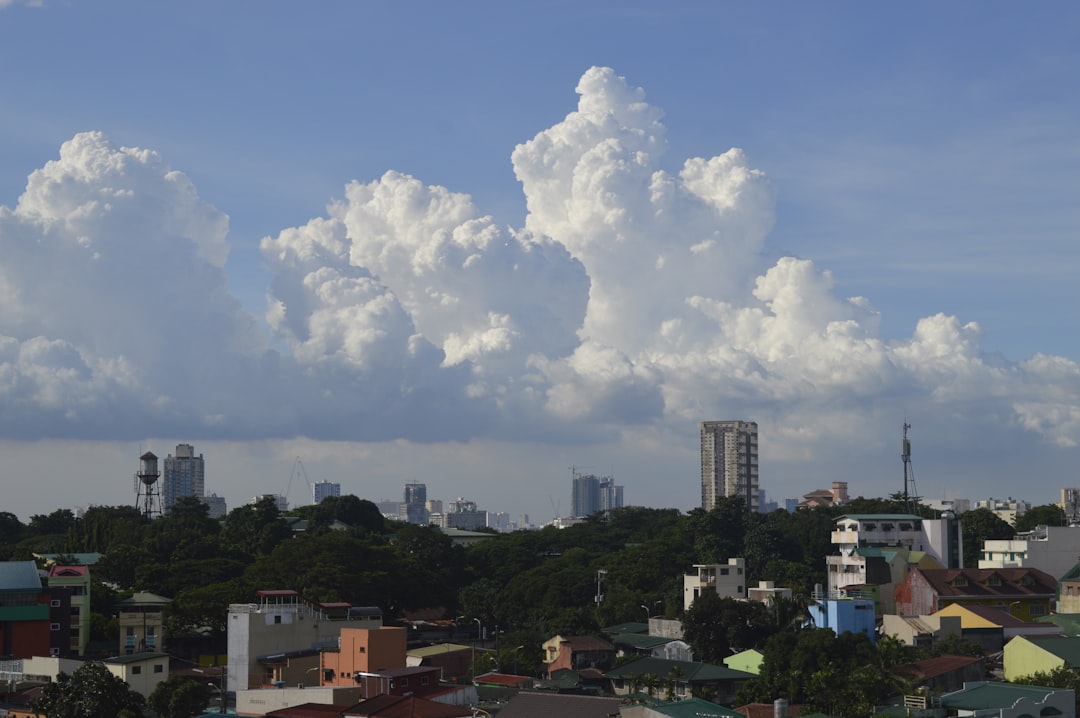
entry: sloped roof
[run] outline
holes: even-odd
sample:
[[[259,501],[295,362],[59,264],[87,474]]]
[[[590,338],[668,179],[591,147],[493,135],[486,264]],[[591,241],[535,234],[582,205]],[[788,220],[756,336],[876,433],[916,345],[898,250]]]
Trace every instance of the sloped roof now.
[[[951,673],[983,660],[983,658],[951,655],[943,655],[937,657],[918,661],[902,666],[898,672],[922,680],[928,680]]]
[[[1047,694],[1060,690],[1055,688],[1023,685],[998,682],[979,682],[971,687],[943,695],[941,699],[942,707],[950,709],[971,710],[992,709],[1012,706],[1022,697],[1041,703]]]
[[[593,636],[569,636],[567,637],[560,637],[559,646],[568,645],[572,651],[614,650],[612,644],[608,642]]]
[[[460,651],[468,651],[471,647],[468,645],[449,643],[442,643],[424,647],[411,649],[406,652],[408,656],[419,658],[435,657]]]
[[[164,597],[148,592],[137,592],[128,598],[117,602],[118,606],[152,606],[157,605],[164,606],[172,602],[172,599]]]
[[[269,718],[340,718],[345,706],[321,703],[304,703],[301,704],[271,711],[265,714]]]
[[[501,707],[498,713],[498,718],[550,718],[555,715],[561,718],[606,718],[611,715],[620,713],[621,699],[615,698],[547,693],[521,692],[509,700],[505,706]]]
[[[713,664],[666,659],[648,656],[619,665],[603,674],[609,678],[621,678],[625,679],[650,674],[665,678],[677,667],[681,675],[682,679],[690,683],[719,681],[748,680],[757,677],[749,673]]]
[[[941,598],[1014,598],[1047,597],[1056,595],[1056,580],[1048,574],[1040,570],[1032,568],[964,569],[927,569],[917,568],[912,570],[912,574],[919,573]],[[995,575],[1000,579],[1000,585],[994,586],[988,584],[988,580]],[[966,585],[960,586],[953,585],[958,578],[966,579]],[[1026,577],[1030,577],[1031,581],[1029,586],[1020,582]]]
[[[1041,623],[1051,623],[1058,626],[1067,635],[1076,636],[1080,636],[1080,614],[1069,614],[1053,613],[1046,616],[1036,618],[1034,622]]]
[[[29,591],[38,592],[43,588],[35,561],[6,561],[0,563],[0,592],[25,592]]]
[[[622,645],[629,646],[636,649],[649,649],[664,645],[671,642],[679,639],[668,637],[645,635],[637,633],[622,633],[612,637],[612,643],[617,646]]]
[[[500,673],[492,671],[484,674],[478,675],[473,678],[473,683],[498,686],[518,687],[525,683],[530,683],[534,680],[531,677],[512,674]]]
[[[49,569],[48,574],[50,578],[59,577],[72,577],[77,576],[82,577],[87,575],[87,566],[79,565],[52,565]]]
[[[751,703],[732,709],[748,718],[773,718],[774,705],[771,703]],[[788,708],[788,715],[792,718],[800,715],[802,706],[801,704],[791,704]]]
[[[961,620],[961,627],[965,629],[972,628],[986,628],[991,627],[1018,628],[1031,625],[1004,610],[989,606],[965,604],[950,604],[932,615],[937,616],[958,616]]]
[[[649,629],[649,624],[641,622],[627,622],[603,628],[605,633],[610,634],[639,633],[637,634],[647,633]]]
[[[1038,647],[1062,659],[1070,669],[1080,668],[1080,637],[1054,636],[1024,636],[1023,638]]]
[[[671,718],[741,718],[742,714],[736,711],[699,698],[690,698],[672,703],[659,703],[649,707],[652,711]]]
[[[468,707],[445,704],[413,696],[399,696],[382,694],[339,711],[339,715],[346,717],[383,718],[471,718],[474,712]]]

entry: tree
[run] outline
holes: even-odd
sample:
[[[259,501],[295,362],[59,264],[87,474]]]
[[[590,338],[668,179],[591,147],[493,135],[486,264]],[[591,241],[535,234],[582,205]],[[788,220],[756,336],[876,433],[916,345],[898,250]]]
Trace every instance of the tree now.
[[[114,675],[100,662],[85,662],[70,675],[61,672],[56,681],[43,686],[40,696],[30,704],[33,709],[47,718],[100,718],[104,716],[115,716],[119,718],[141,718],[144,714],[145,700],[142,695],[130,689],[126,682]]]
[[[1049,504],[1034,507],[1017,516],[1015,523],[1016,533],[1034,530],[1038,525],[1051,526],[1065,526],[1065,514],[1063,508],[1055,504]]]
[[[684,639],[693,648],[695,659],[702,662],[719,664],[734,651],[741,651],[763,643],[775,630],[770,610],[762,603],[754,601],[741,601],[719,596],[714,591],[705,591],[694,600],[682,619]]]
[[[1014,528],[987,508],[978,508],[961,514],[962,538],[964,549],[964,566],[973,567],[977,566],[982,549],[984,540],[1008,540],[1014,537]]]
[[[204,682],[180,676],[172,676],[155,687],[148,700],[148,705],[159,718],[191,718],[202,713],[209,704],[211,693],[209,686]]]
[[[1048,672],[1038,672],[1025,676],[1015,678],[1010,681],[1012,683],[1045,687],[1072,689],[1076,700],[1076,708],[1080,712],[1080,675],[1074,670],[1066,666],[1060,666]]]

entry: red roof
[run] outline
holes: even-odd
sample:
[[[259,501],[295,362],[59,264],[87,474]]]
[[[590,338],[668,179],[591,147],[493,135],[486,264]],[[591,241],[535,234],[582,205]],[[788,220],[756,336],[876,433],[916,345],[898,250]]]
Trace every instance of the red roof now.
[[[938,657],[917,661],[902,667],[899,672],[921,680],[927,680],[942,676],[983,660],[983,658],[951,655],[943,655]]]
[[[83,565],[69,565],[59,566],[55,565],[50,568],[48,576],[52,577],[75,576],[85,576],[87,572],[87,566]]]
[[[457,706],[435,702],[412,696],[399,696],[383,694],[361,702],[342,711],[339,715],[352,718],[471,718],[474,714],[469,707]]]
[[[748,718],[773,718],[774,705],[771,703],[752,703],[731,709],[737,712],[741,713]],[[799,715],[802,708],[801,704],[793,704],[788,706],[788,715],[792,718]]]
[[[314,703],[306,703],[277,710],[266,713],[267,718],[339,718],[347,707],[341,705]]]
[[[523,683],[527,683],[533,681],[532,677],[492,672],[473,677],[473,684],[479,683],[512,687],[518,687]]]
[[[1047,573],[1033,568],[965,569],[929,569],[915,568],[912,573],[920,573],[933,590],[942,598],[1020,598],[1055,595],[1057,591],[1057,581]],[[992,579],[996,579],[998,585],[992,585]],[[963,585],[957,585],[958,579]]]

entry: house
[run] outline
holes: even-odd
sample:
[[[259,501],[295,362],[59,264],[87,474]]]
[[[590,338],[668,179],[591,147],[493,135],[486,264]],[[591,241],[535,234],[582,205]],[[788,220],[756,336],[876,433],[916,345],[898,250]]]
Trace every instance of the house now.
[[[61,655],[85,655],[90,632],[90,592],[91,582],[88,567],[84,565],[54,565],[48,569],[48,585],[50,589],[66,588],[70,593],[68,614],[70,626],[68,645],[62,648]]]
[[[776,587],[774,581],[765,581],[763,580],[759,582],[757,587],[752,587],[747,590],[747,599],[757,601],[769,606],[773,605],[778,598],[788,599],[792,599],[792,589],[785,587]]]
[[[542,644],[546,675],[550,678],[555,671],[562,669],[577,671],[592,668],[602,672],[615,664],[615,649],[611,643],[592,636],[576,636],[564,637],[556,635]]]
[[[607,718],[620,713],[621,700],[616,698],[561,694],[557,693],[522,692],[517,694],[498,710],[498,718],[551,718],[555,715],[559,718]]]
[[[705,687],[712,692],[717,703],[730,703],[745,682],[755,677],[750,673],[711,664],[646,657],[622,664],[606,672],[604,676],[610,680],[612,691],[618,698],[636,693],[647,692],[661,699],[678,700],[700,694]]]
[[[471,718],[475,715],[471,707],[465,706],[450,705],[414,696],[379,695],[344,709],[339,715],[343,718]]]
[[[1062,577],[1074,567],[1080,554],[1080,526],[1038,526],[1033,530],[1020,533],[1010,540],[987,540],[983,543],[978,569],[1006,568],[1036,568],[1056,578]]]
[[[982,646],[987,651],[999,651],[1013,637],[1018,635],[1039,636],[1061,635],[1061,629],[1052,623],[1026,622],[1005,611],[985,606],[956,604],[950,604],[933,615],[943,619],[950,617],[961,619],[961,637]]]
[[[102,663],[112,674],[127,682],[131,689],[147,698],[159,684],[165,681],[169,676],[169,668],[170,660],[168,654],[157,652],[139,652],[105,659]]]
[[[642,656],[667,657],[667,645],[680,641],[669,637],[645,635],[638,633],[620,633],[612,636],[611,642],[615,649],[617,657],[632,656]]]
[[[236,694],[235,710],[237,715],[256,716],[264,716],[271,712],[313,703],[338,706],[340,710],[347,706],[351,706],[363,700],[362,689],[356,686],[350,687],[323,687],[313,686],[304,688],[284,686],[280,688],[262,688],[238,690]]]
[[[740,652],[728,657],[723,660],[724,665],[732,669],[755,675],[759,675],[764,658],[764,654],[760,651],[756,649],[749,649]]]
[[[726,564],[695,565],[696,573],[684,576],[684,610],[688,610],[695,599],[703,592],[710,591],[722,597],[741,599],[746,597],[745,559],[741,558],[729,558]]]
[[[382,623],[380,614],[369,615],[366,611],[354,616],[351,608],[341,609],[342,604],[327,605],[302,599],[297,592],[290,590],[263,590],[257,592],[258,603],[230,604],[227,627],[228,651],[227,684],[231,690],[241,691],[282,681],[287,685],[310,683],[308,670],[318,666],[318,654],[321,647],[336,645],[341,626],[376,627]]]
[[[369,697],[378,693],[391,693],[389,677],[378,675],[384,671],[406,667],[407,628],[381,626],[376,628],[339,627],[339,636],[335,646],[325,646],[319,655],[319,686],[348,686],[363,685],[365,689],[364,696]],[[440,671],[437,667],[422,668],[425,674],[432,675],[437,684]]]
[[[56,602],[55,608],[62,608],[61,598],[52,598],[42,584],[35,561],[0,561],[0,655],[12,658],[28,658],[33,656],[60,655],[61,648],[69,645],[68,626],[57,616],[53,621],[50,612],[51,603]],[[54,634],[63,633],[63,641],[53,641]]]
[[[479,701],[483,703],[501,703],[508,700],[522,690],[534,688],[537,684],[536,679],[528,676],[500,673],[493,671],[473,677],[472,683],[476,690]]]
[[[960,690],[966,683],[986,680],[985,658],[976,657],[943,655],[937,657],[913,662],[899,668],[897,673],[923,687],[927,688],[936,693],[944,693]]]
[[[975,716],[982,718],[1021,718],[1025,716],[1053,716],[1057,718],[1076,718],[1075,695],[1073,690],[995,682],[980,682],[966,683],[961,690],[943,695],[940,700],[943,708],[960,717]]]
[[[940,614],[926,615],[916,617],[887,614],[882,616],[882,635],[893,636],[906,645],[914,647],[928,647],[940,640],[949,636],[961,637],[962,627],[961,618],[957,616],[942,616]]]
[[[1003,658],[1004,677],[1008,681],[1041,672],[1050,672],[1057,668],[1063,667],[1075,670],[1080,668],[1080,637],[1050,636],[1016,636],[1004,645]]]
[[[814,626],[818,628],[828,628],[838,635],[845,632],[863,633],[873,642],[877,641],[875,607],[875,602],[860,595],[849,595],[855,592],[831,593],[814,592],[812,601],[807,607],[807,611]]]
[[[129,655],[139,652],[156,651],[162,650],[164,643],[164,610],[172,600],[147,592],[137,592],[129,598],[116,602],[119,610],[120,651]]]
[[[690,698],[684,700],[667,703],[659,703],[652,705],[623,706],[619,714],[621,718],[744,718],[744,715],[733,710],[699,698]]]
[[[1058,582],[1058,591],[1056,605],[1056,613],[1061,614],[1080,614],[1080,563],[1075,563],[1065,573],[1060,575]]]
[[[467,645],[450,643],[440,643],[432,645],[408,650],[406,656],[406,665],[410,667],[421,666],[440,668],[442,679],[454,682],[459,678],[468,675],[470,669],[471,655],[471,647]]]
[[[896,612],[901,615],[916,615],[931,614],[951,604],[961,604],[969,606],[987,606],[1001,609],[1025,620],[1048,614],[1057,589],[1056,580],[1044,572],[1035,569],[1016,568],[1012,569],[914,569],[896,590]]]

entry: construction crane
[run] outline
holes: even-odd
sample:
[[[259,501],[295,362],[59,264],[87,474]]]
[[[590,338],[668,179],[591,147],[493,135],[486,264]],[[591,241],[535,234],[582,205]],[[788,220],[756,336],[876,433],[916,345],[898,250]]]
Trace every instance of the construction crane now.
[[[284,495],[288,501],[292,483],[298,474],[302,476],[308,487],[308,491],[309,497],[313,495],[313,488],[299,455],[295,460],[291,471],[286,491]]]

